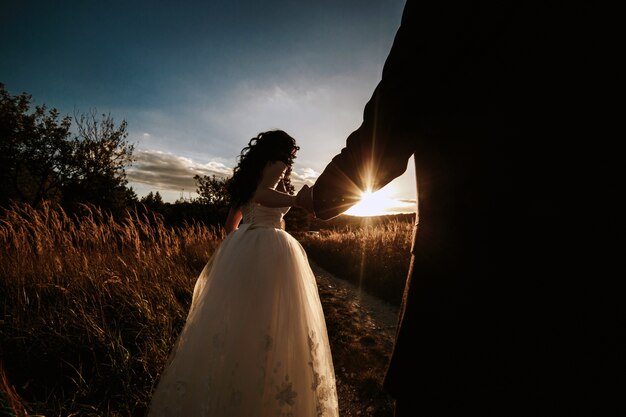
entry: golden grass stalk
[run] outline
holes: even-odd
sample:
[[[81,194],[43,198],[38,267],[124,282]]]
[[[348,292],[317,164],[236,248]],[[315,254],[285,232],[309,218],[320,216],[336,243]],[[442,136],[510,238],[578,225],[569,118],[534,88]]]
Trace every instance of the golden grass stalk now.
[[[84,215],[71,217],[59,207],[46,204],[37,210],[27,205],[13,205],[0,219],[0,292],[0,347],[11,382],[22,390],[22,397],[27,398],[32,411],[60,415],[98,410],[116,410],[122,415],[136,414],[145,408],[153,384],[186,317],[193,287],[198,274],[224,236],[223,229],[194,224],[169,229],[158,216],[137,211],[128,213],[122,222],[115,221],[111,216],[91,206],[83,207]]]
[[[393,220],[372,225],[366,222],[361,225],[348,225],[337,229],[321,230],[315,233],[301,233],[296,236],[311,258],[321,266],[336,275],[352,282],[369,292],[395,305],[399,305],[402,295],[410,261],[410,248],[414,224],[408,221]]]
[[[196,278],[225,235],[223,228],[194,223],[176,228],[165,227],[161,217],[141,211],[130,211],[121,222],[92,206],[83,206],[81,215],[70,216],[63,209],[45,203],[40,210],[26,205],[14,205],[0,216],[0,353],[5,366],[4,387],[16,387],[11,393],[12,400],[23,399],[24,404],[11,404],[16,410],[22,407],[30,414],[48,415],[123,416],[144,414],[154,385],[185,320]],[[366,289],[392,302],[399,302],[407,270],[412,223],[395,221],[374,226],[354,227],[296,235],[313,260],[339,276],[360,284]]]

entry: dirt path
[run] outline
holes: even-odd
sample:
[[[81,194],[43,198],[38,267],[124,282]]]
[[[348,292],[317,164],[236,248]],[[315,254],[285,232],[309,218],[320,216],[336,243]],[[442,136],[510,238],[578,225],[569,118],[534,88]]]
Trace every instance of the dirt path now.
[[[381,330],[381,336],[387,336],[393,339],[398,316],[398,308],[375,297],[358,288],[357,286],[345,280],[338,278],[311,261],[310,262],[312,269],[315,274],[318,281],[318,287],[326,284],[326,289],[335,291],[337,293],[329,296],[338,298],[353,304],[357,308],[361,309],[361,315],[367,320],[371,327]]]
[[[382,388],[382,380],[393,343],[398,314],[398,308],[366,293],[350,282],[337,278],[311,261],[311,266],[316,277],[321,300],[325,313],[335,368],[339,401],[340,417],[361,417],[365,416],[392,417],[392,402]]]

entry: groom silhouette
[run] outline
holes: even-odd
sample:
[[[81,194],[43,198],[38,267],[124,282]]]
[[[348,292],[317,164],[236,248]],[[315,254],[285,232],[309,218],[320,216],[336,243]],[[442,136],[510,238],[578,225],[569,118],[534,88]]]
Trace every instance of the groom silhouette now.
[[[301,190],[298,199],[321,220],[336,217],[358,201],[363,189],[377,190],[405,172],[409,158],[414,155],[417,197],[417,218],[395,344],[383,385],[395,401],[395,417],[477,415],[512,416],[601,415],[612,408],[615,389],[609,377],[617,365],[610,339],[615,332],[604,318],[610,304],[594,308],[591,303],[608,295],[595,291],[593,283],[605,275],[609,257],[600,250],[606,241],[592,238],[610,230],[612,207],[601,205],[593,187],[616,179],[589,163],[603,155],[595,147],[580,145],[605,138],[596,136],[599,120],[597,99],[599,52],[590,9],[571,1],[556,5],[549,2],[423,2],[408,0],[380,81],[366,105],[361,126],[348,136],[344,149],[332,159],[312,187]],[[576,280],[583,273],[586,283]]]

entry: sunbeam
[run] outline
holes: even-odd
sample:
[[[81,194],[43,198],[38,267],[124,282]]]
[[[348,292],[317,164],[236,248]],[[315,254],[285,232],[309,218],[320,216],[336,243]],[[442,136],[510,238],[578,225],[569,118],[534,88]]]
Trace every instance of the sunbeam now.
[[[384,187],[376,192],[366,191],[362,193],[360,201],[345,212],[345,214],[356,216],[376,216],[385,214],[389,214],[389,209],[396,207],[400,204],[397,200],[390,197],[393,190],[389,187]]]

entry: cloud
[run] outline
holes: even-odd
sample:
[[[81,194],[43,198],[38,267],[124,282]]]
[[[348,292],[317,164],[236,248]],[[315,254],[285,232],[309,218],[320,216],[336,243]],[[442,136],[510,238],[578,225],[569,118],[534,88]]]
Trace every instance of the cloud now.
[[[310,168],[304,168],[305,169],[302,169],[300,174],[304,180],[314,180],[321,174]]]
[[[293,169],[291,175],[291,181],[294,186],[297,190],[305,184],[311,186],[312,186],[317,178],[320,174],[314,170],[310,168],[303,168],[301,169]]]
[[[134,164],[127,171],[127,175],[130,185],[142,185],[138,187],[144,190],[149,189],[153,191],[164,191],[187,192],[195,193],[196,188],[195,175],[206,176],[215,176],[219,178],[225,178],[232,175],[232,169],[218,161],[210,161],[206,163],[196,162],[189,158],[155,150],[142,150],[135,150],[134,155],[136,159]],[[291,176],[292,183],[297,190],[305,184],[312,185],[319,174],[311,168],[293,169]]]
[[[225,178],[232,175],[232,169],[220,161],[210,161],[206,163],[200,163],[189,158],[155,150],[140,149],[135,151],[134,155],[136,159],[135,163],[127,170],[127,176],[130,184],[140,194],[144,195],[151,191],[160,193],[165,201],[172,202],[186,194],[191,197],[196,195],[196,181],[192,178],[196,175],[205,176],[215,176],[219,178]],[[292,183],[297,192],[304,184],[312,186],[320,174],[312,168],[298,168],[294,166],[291,176]],[[387,213],[406,213],[415,212],[416,199],[390,198],[379,211]]]
[[[275,83],[252,80],[241,81],[226,94],[212,100],[198,93],[195,99],[199,104],[192,105],[186,111],[186,117],[193,117],[195,125],[200,126],[206,138],[204,148],[212,150],[213,155],[227,158],[237,153],[251,137],[262,131],[276,128],[285,130],[295,138],[300,148],[294,167],[309,167],[320,171],[345,144],[345,139],[361,122],[363,105],[375,86],[374,77],[368,77],[355,71],[350,76],[338,75],[323,79],[316,79],[305,76],[300,77],[292,76]]]
[[[393,204],[390,204],[384,211],[391,214],[404,213],[412,213],[416,212],[416,200],[404,199],[396,199],[398,200],[393,200]]]
[[[226,91],[199,89],[197,84],[184,87],[178,100],[162,100],[170,104],[163,108],[121,109],[121,113],[132,113],[129,136],[137,145],[136,149],[151,149],[202,160],[217,160],[234,167],[236,157],[249,140],[260,132],[272,129],[283,129],[295,138],[300,148],[294,167],[301,173],[307,168],[321,172],[326,165],[345,145],[345,138],[361,123],[363,107],[375,85],[376,77],[371,70],[356,70],[349,74],[336,74],[323,78],[310,74],[290,74],[279,80],[255,79],[240,79]]]
[[[212,161],[204,164],[195,162],[189,158],[178,156],[160,151],[152,150],[136,150],[134,154],[136,159],[134,165],[127,170],[127,176],[130,183],[134,183],[143,184],[152,188],[156,191],[168,190],[173,191],[191,191],[196,189],[196,184],[193,178],[195,175],[206,176],[212,176],[213,175],[222,178],[232,175],[232,169],[220,162]]]

